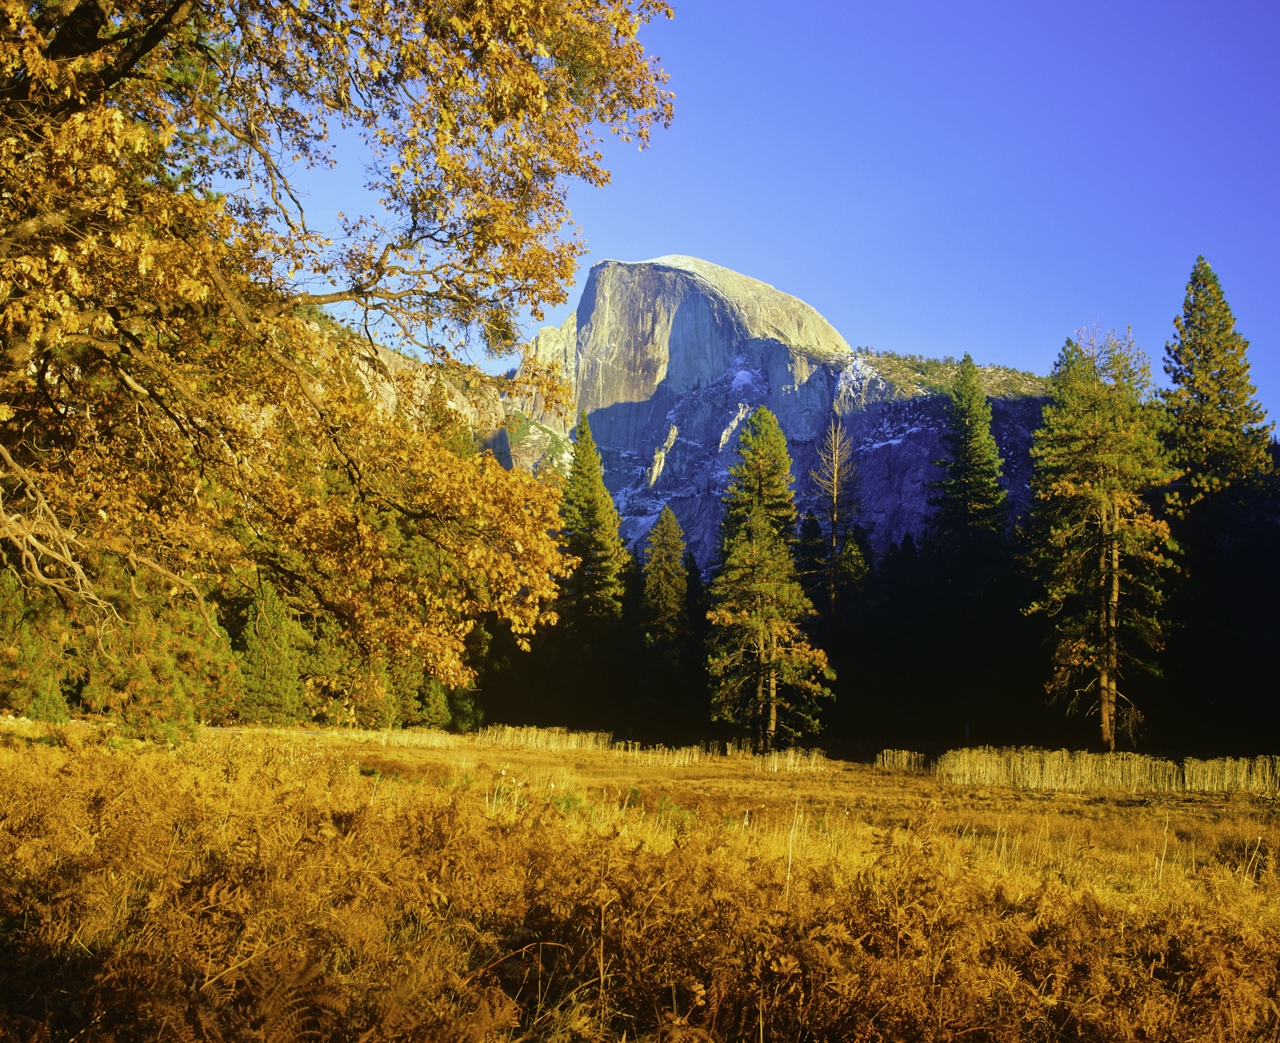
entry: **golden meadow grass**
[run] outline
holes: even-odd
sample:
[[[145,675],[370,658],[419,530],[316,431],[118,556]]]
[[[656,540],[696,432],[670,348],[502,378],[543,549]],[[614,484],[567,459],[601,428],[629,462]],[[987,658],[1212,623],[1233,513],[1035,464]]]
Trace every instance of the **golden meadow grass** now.
[[[846,764],[814,756],[765,764],[739,751],[647,751],[553,733],[464,738],[427,733],[204,733],[197,743],[173,751],[111,740],[109,730],[12,724],[0,729],[0,1032],[6,1039],[697,1040],[1261,1040],[1278,1038],[1277,826],[1272,802],[1237,783],[1234,793],[1144,793],[1128,788],[1054,792],[953,782],[941,774]]]
[[[1224,758],[1205,761],[1187,757],[1182,763],[1130,753],[1100,754],[1079,751],[1022,749],[1003,750],[981,748],[952,751],[942,755],[933,767],[939,777],[961,785],[1010,786],[1027,790],[1074,791],[1110,790],[1133,793],[1164,794],[1194,793],[1229,794],[1237,791],[1273,798],[1280,796],[1280,757]],[[892,753],[896,767],[906,751],[885,751],[880,758]],[[911,767],[924,767],[922,759]]]

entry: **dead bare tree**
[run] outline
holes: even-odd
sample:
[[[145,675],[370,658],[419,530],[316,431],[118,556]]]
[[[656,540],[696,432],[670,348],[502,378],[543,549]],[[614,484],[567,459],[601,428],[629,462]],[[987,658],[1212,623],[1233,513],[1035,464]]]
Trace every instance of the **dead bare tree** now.
[[[811,479],[822,496],[827,548],[824,565],[824,584],[831,612],[835,609],[839,583],[840,565],[848,528],[857,510],[857,466],[854,456],[852,439],[842,422],[833,418],[828,425],[818,450],[818,467],[809,472]]]

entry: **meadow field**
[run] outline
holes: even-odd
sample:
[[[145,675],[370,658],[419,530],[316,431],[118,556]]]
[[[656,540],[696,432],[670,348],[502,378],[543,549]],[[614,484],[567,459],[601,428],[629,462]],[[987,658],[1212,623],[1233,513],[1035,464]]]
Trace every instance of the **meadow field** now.
[[[805,752],[762,758],[738,749],[649,750],[609,743],[608,737],[498,728],[472,738],[438,733],[203,731],[198,741],[172,750],[115,738],[109,728],[0,723],[0,1038],[18,1040],[458,1040],[757,1041],[1272,1040],[1280,1037],[1277,799],[1263,763],[1165,762],[959,750],[930,770],[908,753],[885,753],[879,765],[848,764]]]

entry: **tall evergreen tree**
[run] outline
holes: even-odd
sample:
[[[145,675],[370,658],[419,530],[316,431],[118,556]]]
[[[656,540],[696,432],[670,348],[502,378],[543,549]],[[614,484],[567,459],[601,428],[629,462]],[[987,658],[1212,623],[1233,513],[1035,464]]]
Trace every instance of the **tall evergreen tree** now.
[[[307,635],[290,613],[271,583],[263,582],[249,609],[242,639],[243,649],[239,656],[242,692],[238,714],[241,719],[254,723],[279,725],[295,722],[301,713],[303,694],[300,648],[307,642]]]
[[[580,416],[569,475],[562,503],[562,532],[567,553],[579,559],[580,563],[564,581],[561,599],[562,612],[570,626],[588,620],[617,621],[621,616],[625,574],[629,556],[619,536],[620,518],[613,500],[604,483],[602,460],[593,438],[587,417],[584,411]]]
[[[1004,536],[1007,520],[1007,494],[1001,483],[1003,462],[991,430],[992,411],[981,383],[978,369],[967,352],[959,367],[947,404],[947,426],[941,437],[949,457],[936,463],[944,470],[943,478],[931,484],[934,492],[928,503],[935,510],[929,521],[930,542],[945,553],[971,554],[990,547]]]
[[[1197,721],[1192,746],[1197,752],[1231,752],[1271,748],[1276,739],[1275,713],[1269,706],[1277,614],[1273,584],[1266,581],[1280,566],[1280,547],[1275,536],[1277,479],[1272,470],[1268,441],[1271,430],[1250,379],[1246,340],[1239,334],[1216,275],[1201,256],[1192,270],[1181,315],[1174,319],[1175,339],[1166,345],[1165,370],[1174,385],[1162,395],[1170,418],[1165,438],[1174,464],[1183,472],[1166,498],[1173,533],[1182,555],[1168,604],[1171,638],[1164,660],[1165,692],[1172,709],[1164,740],[1188,745],[1177,733],[1181,721]]]
[[[708,615],[712,628],[708,669],[715,683],[712,705],[712,718],[747,725],[754,729],[756,748],[765,752],[776,748],[780,737],[787,739],[818,731],[818,702],[831,694],[818,678],[832,676],[824,651],[811,647],[800,629],[800,623],[815,613],[798,580],[791,550],[762,506],[757,506],[725,549],[725,561],[711,584],[712,608]]]
[[[643,580],[643,613],[647,636],[654,645],[667,650],[673,649],[688,636],[688,617],[687,613],[688,579],[684,564],[685,546],[684,535],[677,517],[665,504],[647,538],[644,551]]]
[[[1172,490],[1171,501],[1175,513],[1181,513],[1196,502],[1238,480],[1251,478],[1269,470],[1268,444],[1273,426],[1265,423],[1266,412],[1257,400],[1246,353],[1249,344],[1235,329],[1235,320],[1216,275],[1202,256],[1197,259],[1188,283],[1182,314],[1174,320],[1175,336],[1166,346],[1165,371],[1174,386],[1162,394],[1171,419],[1166,437],[1174,465],[1184,472]]]
[[[940,735],[969,743],[975,725],[984,735],[1000,734],[1010,711],[1011,635],[1026,629],[1020,612],[1031,595],[1019,578],[1008,528],[1007,494],[1001,482],[1003,462],[991,430],[992,410],[977,367],[967,353],[958,367],[945,403],[946,421],[941,438],[948,455],[935,463],[943,470],[940,479],[932,483],[929,504],[933,509],[921,546],[923,571],[917,611],[930,632],[930,655],[917,657],[917,674],[932,674],[922,678],[920,706],[937,725]]]
[[[1119,724],[1132,735],[1142,716],[1117,684],[1129,664],[1146,665],[1137,656],[1135,643],[1156,650],[1162,645],[1161,582],[1170,542],[1169,525],[1153,516],[1145,497],[1174,477],[1161,443],[1162,414],[1151,390],[1148,362],[1131,340],[1108,336],[1066,342],[1052,373],[1052,402],[1044,410],[1044,425],[1036,432],[1032,449],[1040,573],[1044,595],[1032,608],[1055,617],[1059,634],[1049,692],[1068,698],[1073,708],[1087,692],[1096,697],[1103,745],[1114,750],[1119,703],[1125,702]]]
[[[812,510],[807,510],[800,522],[794,548],[798,574],[808,596],[816,603],[826,607],[827,556],[828,552],[827,540],[820,523]]]
[[[429,728],[442,729],[452,723],[447,689],[437,678],[425,677],[419,692],[417,702],[411,723]]]
[[[721,561],[750,516],[757,508],[763,511],[774,531],[788,543],[793,537],[797,515],[792,487],[794,482],[786,439],[773,412],[760,405],[746,420],[739,438],[737,462],[729,468],[730,480],[723,500],[725,507],[721,522],[719,551]]]
[[[686,613],[692,645],[700,650],[705,646],[708,630],[706,615],[709,608],[709,602],[707,586],[703,579],[702,571],[692,550],[686,549],[683,561],[686,577]]]

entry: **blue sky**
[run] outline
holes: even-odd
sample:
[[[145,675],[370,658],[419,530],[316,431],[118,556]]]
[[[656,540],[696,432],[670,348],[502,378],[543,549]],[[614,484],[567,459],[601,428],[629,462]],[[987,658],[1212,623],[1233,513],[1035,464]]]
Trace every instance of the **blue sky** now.
[[[1218,273],[1245,337],[1265,405],[1280,412],[1280,3],[1084,3],[764,2],[684,0],[672,22],[650,27],[646,44],[663,59],[676,95],[676,121],[644,154],[618,144],[608,148],[614,183],[602,190],[574,188],[572,210],[591,247],[579,277],[599,258],[638,260],[669,253],[689,253],[760,278],[815,305],[852,344],[929,355],[972,353],[976,359],[1046,372],[1064,338],[1080,326],[1131,327],[1140,345],[1159,358],[1195,257],[1203,252]]]
[[[1280,3],[1084,2],[757,2],[753,0],[676,0],[676,18],[650,27],[643,38],[671,75],[677,120],[643,153],[615,141],[605,144],[614,182],[603,190],[574,185],[570,204],[591,248],[578,277],[601,258],[639,260],[670,253],[693,254],[774,284],[817,307],[852,344],[934,356],[971,352],[976,360],[1047,372],[1064,338],[1084,325],[1132,329],[1157,369],[1193,261],[1203,252],[1218,273],[1245,337],[1264,405],[1280,413]],[[548,319],[559,322],[577,300],[577,289]]]

